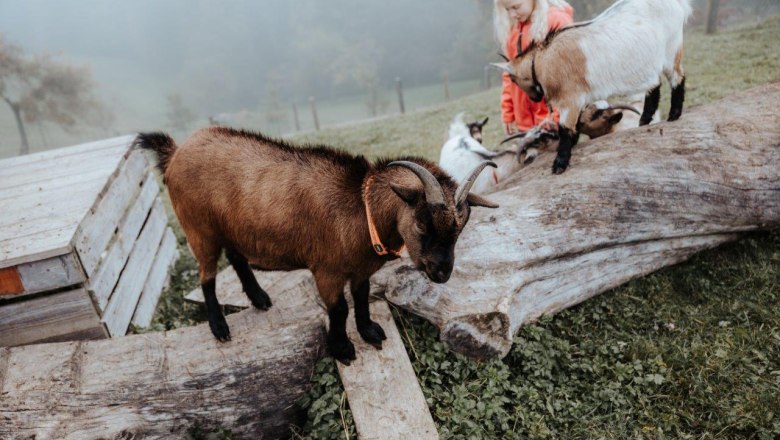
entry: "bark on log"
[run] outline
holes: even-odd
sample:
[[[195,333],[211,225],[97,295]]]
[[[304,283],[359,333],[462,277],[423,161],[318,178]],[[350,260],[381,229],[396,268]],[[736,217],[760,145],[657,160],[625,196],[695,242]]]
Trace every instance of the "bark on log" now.
[[[570,168],[558,177],[550,173],[554,152],[542,153],[535,162],[508,179],[491,198],[502,205],[498,210],[475,210],[457,245],[454,273],[446,284],[432,284],[404,258],[387,265],[372,278],[372,292],[433,322],[441,331],[440,336],[453,350],[475,358],[503,357],[511,349],[512,337],[520,326],[579,303],[595,295],[666,266],[682,262],[695,253],[738,238],[740,232],[780,227],[780,100],[780,83],[773,83],[686,112],[678,122],[656,124],[613,134],[575,147]],[[310,289],[313,283],[307,270],[288,273],[283,286]],[[278,273],[272,281],[279,284]]]
[[[496,211],[475,210],[456,247],[456,267],[449,282],[443,285],[431,284],[403,260],[383,269],[376,277],[376,285],[390,301],[430,320],[441,329],[441,339],[456,351],[479,358],[507,355],[517,328],[545,314],[551,314],[662,267],[681,262],[697,252],[737,238],[739,232],[779,227],[780,223],[780,99],[780,83],[772,83],[686,112],[678,122],[666,122],[621,132],[575,147],[570,168],[560,176],[551,176],[552,151],[545,154],[512,177],[491,198],[502,206]]]
[[[324,346],[323,312],[308,294],[286,296],[275,303],[275,311],[246,310],[227,317],[233,338],[232,342],[220,343],[215,340],[206,324],[164,333],[152,333],[99,341],[46,344],[0,349],[0,439],[178,438],[196,424],[206,429],[221,427],[231,429],[236,438],[286,438],[289,434],[289,424],[297,419],[294,403],[308,388],[311,375]]]

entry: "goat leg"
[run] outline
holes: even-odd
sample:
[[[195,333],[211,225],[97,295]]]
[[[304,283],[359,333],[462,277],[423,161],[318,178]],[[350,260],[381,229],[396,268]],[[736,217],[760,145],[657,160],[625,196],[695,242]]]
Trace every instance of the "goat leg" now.
[[[659,84],[648,92],[645,97],[644,105],[642,114],[640,118],[639,126],[648,125],[652,120],[654,115],[658,108],[660,100],[660,91],[661,85]]]
[[[576,145],[579,135],[575,130],[570,129],[563,125],[561,125],[559,131],[559,143],[556,157],[553,164],[552,170],[554,174],[560,174],[565,171],[569,164],[571,156],[571,150],[574,145]]]
[[[201,284],[207,311],[207,315],[210,328],[213,334],[219,341],[224,342],[231,340],[229,327],[223,314],[222,309],[216,297],[215,288],[216,282],[214,277]]]
[[[264,310],[268,310],[272,304],[269,295],[259,285],[252,271],[248,261],[245,256],[233,249],[228,247],[226,254],[228,260],[235,271],[241,283],[243,289],[253,306],[258,309]]]
[[[351,284],[351,290],[354,302],[355,316],[356,327],[363,340],[380,350],[382,349],[382,340],[387,339],[383,328],[377,323],[370,320],[369,301],[370,284],[368,280],[355,283]]]
[[[329,319],[329,329],[327,339],[327,343],[330,354],[338,361],[346,365],[350,365],[351,361],[356,359],[355,347],[349,339],[346,332],[346,323],[349,309],[343,293],[346,280],[328,273],[316,272],[314,276],[320,296],[325,304],[328,311]]]
[[[677,85],[672,88],[672,95],[671,106],[668,117],[668,121],[673,121],[677,120],[681,116],[683,108],[683,104],[685,96],[685,79],[683,76],[682,79]]]

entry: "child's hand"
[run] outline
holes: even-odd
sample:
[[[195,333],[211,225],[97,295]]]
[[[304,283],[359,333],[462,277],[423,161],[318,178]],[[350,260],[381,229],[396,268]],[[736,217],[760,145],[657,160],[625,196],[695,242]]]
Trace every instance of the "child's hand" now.
[[[518,131],[518,129],[515,122],[513,120],[512,122],[504,123],[504,130],[506,135],[509,135],[514,133]]]

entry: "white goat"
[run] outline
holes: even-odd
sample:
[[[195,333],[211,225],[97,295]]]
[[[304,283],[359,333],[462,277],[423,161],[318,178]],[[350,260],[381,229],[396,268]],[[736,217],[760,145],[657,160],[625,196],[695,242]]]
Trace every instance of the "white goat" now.
[[[557,139],[557,132],[549,131],[544,127],[535,127],[524,135],[514,148],[496,152],[487,149],[478,141],[471,136],[469,126],[463,122],[463,113],[456,115],[449,129],[449,138],[442,147],[440,156],[439,165],[454,178],[458,180],[470,173],[475,164],[479,164],[486,160],[492,161],[498,166],[489,173],[483,173],[477,178],[472,187],[472,192],[479,194],[484,194],[491,191],[497,184],[516,171],[522,166],[520,159],[521,154],[525,153],[527,163],[533,160],[538,150],[544,147],[544,143],[552,139]]]
[[[514,82],[524,90],[533,101],[538,102],[545,96],[548,102],[560,111],[561,126],[558,153],[553,165],[553,173],[562,173],[568,167],[572,147],[577,141],[577,124],[581,111],[587,104],[619,95],[646,94],[640,125],[649,123],[658,106],[660,95],[660,75],[665,74],[672,88],[672,100],[668,120],[675,120],[680,117],[684,101],[685,83],[682,62],[683,25],[692,12],[689,0],[619,0],[596,18],[588,22],[576,23],[549,34],[545,41],[532,44],[514,60],[494,65],[506,71]]]

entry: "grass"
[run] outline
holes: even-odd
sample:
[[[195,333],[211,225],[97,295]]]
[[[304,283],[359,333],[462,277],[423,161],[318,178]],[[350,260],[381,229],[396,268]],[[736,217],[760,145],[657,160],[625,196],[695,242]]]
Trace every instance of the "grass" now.
[[[442,439],[621,439],[636,438],[659,439],[780,439],[780,231],[750,234],[741,241],[699,254],[687,262],[634,281],[539,322],[522,328],[509,355],[503,359],[479,363],[447,351],[432,324],[398,309],[392,310]],[[755,27],[728,30],[712,37],[694,31],[686,35],[687,104],[689,108],[744,89],[780,79],[780,17],[774,17]],[[498,121],[498,90],[494,89],[410,114],[296,136],[295,141],[328,144],[373,157],[415,153],[436,160],[448,123],[456,112],[466,110],[474,117],[490,116],[485,144],[494,146],[501,137]],[[318,362],[310,390],[299,404],[309,414],[305,426],[291,428],[292,438],[354,438],[355,430],[333,360],[328,357]],[[172,328],[203,320],[198,307],[182,303],[181,296],[197,284],[196,264],[186,250],[174,271],[172,286],[163,296],[155,318],[154,329]],[[196,430],[187,438],[230,438],[229,431],[207,434]]]

